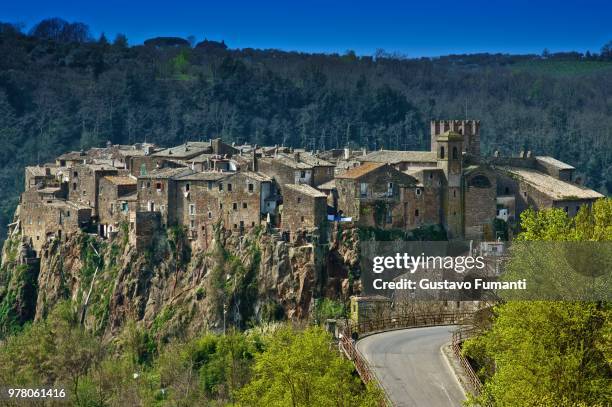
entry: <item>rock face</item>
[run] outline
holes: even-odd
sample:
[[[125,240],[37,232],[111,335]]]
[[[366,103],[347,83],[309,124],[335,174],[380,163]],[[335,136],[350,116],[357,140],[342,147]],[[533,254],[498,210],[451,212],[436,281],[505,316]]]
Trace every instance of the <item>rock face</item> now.
[[[114,336],[127,320],[133,320],[160,336],[172,336],[176,334],[195,332],[205,329],[222,330],[224,325],[244,327],[250,322],[283,319],[299,320],[309,318],[315,298],[325,297],[344,301],[353,292],[350,275],[357,267],[358,258],[355,241],[357,233],[349,231],[334,231],[324,245],[314,241],[294,245],[281,240],[278,236],[255,230],[242,236],[220,231],[207,251],[193,251],[184,231],[180,229],[171,229],[155,237],[153,244],[146,250],[137,251],[126,236],[119,235],[113,241],[104,241],[97,237],[81,233],[70,234],[65,240],[47,243],[41,252],[40,260],[27,264],[28,252],[26,246],[19,252],[20,242],[14,239],[6,240],[0,277],[0,311],[9,306],[5,319],[0,312],[0,325],[18,324],[43,318],[58,301],[69,299],[86,327],[106,336]]]

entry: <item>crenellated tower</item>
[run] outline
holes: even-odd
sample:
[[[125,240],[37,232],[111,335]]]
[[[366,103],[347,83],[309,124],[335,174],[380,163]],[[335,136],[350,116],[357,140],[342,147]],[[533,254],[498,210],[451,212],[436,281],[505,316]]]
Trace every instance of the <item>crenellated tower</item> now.
[[[462,237],[463,231],[463,204],[462,188],[463,156],[462,149],[464,142],[464,136],[458,132],[448,130],[436,136],[436,156],[438,168],[442,169],[448,182],[442,197],[442,205],[443,223],[450,239]]]
[[[431,151],[437,151],[437,137],[446,132],[450,131],[458,133],[462,135],[464,139],[461,151],[471,156],[477,160],[480,156],[480,120],[433,120],[430,122],[431,132]]]

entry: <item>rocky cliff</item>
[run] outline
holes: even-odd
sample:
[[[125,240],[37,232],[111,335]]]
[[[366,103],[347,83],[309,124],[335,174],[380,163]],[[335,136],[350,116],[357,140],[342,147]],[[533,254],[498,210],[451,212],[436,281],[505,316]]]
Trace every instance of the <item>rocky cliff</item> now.
[[[314,241],[293,244],[283,241],[276,235],[253,229],[242,236],[218,230],[212,243],[207,251],[193,251],[183,229],[174,228],[159,234],[147,250],[136,251],[124,230],[110,242],[82,232],[67,236],[63,241],[55,240],[46,244],[38,260],[33,259],[27,244],[17,233],[5,242],[0,279],[0,335],[29,321],[43,318],[58,301],[69,299],[86,327],[104,336],[113,336],[127,320],[134,320],[159,336],[174,336],[205,329],[222,330],[224,325],[244,327],[253,322],[283,319],[299,320],[309,318],[316,298],[346,299],[357,288],[353,283],[358,264],[356,231],[334,229],[325,243]]]

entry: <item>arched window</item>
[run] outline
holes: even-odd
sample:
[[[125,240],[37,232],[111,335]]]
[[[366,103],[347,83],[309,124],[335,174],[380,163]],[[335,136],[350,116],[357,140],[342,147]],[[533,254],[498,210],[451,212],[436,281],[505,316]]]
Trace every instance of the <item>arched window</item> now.
[[[458,151],[457,147],[453,147],[452,154],[452,158],[453,160],[457,160],[458,158]]]
[[[440,158],[443,159],[445,158],[445,151],[444,146],[441,146],[440,149]]]

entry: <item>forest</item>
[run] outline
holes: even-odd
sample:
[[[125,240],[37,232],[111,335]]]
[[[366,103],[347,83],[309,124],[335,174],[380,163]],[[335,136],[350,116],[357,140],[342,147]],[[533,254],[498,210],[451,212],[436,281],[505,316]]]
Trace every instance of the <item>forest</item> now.
[[[63,152],[114,143],[152,142],[164,146],[220,136],[228,142],[299,146],[317,150],[348,146],[365,146],[371,149],[428,149],[430,119],[468,118],[481,120],[483,150],[487,155],[498,149],[503,154],[516,154],[522,149],[556,157],[577,167],[581,182],[606,194],[612,191],[612,151],[609,147],[612,130],[612,42],[604,45],[599,53],[564,52],[535,55],[479,54],[416,58],[378,50],[374,56],[358,56],[351,49],[341,54],[311,54],[270,49],[233,49],[222,41],[159,37],[131,46],[125,34],[109,40],[104,34],[94,39],[86,24],[50,17],[27,30],[18,24],[0,23],[0,159],[0,242],[5,234],[23,187],[23,167],[47,162]]]

